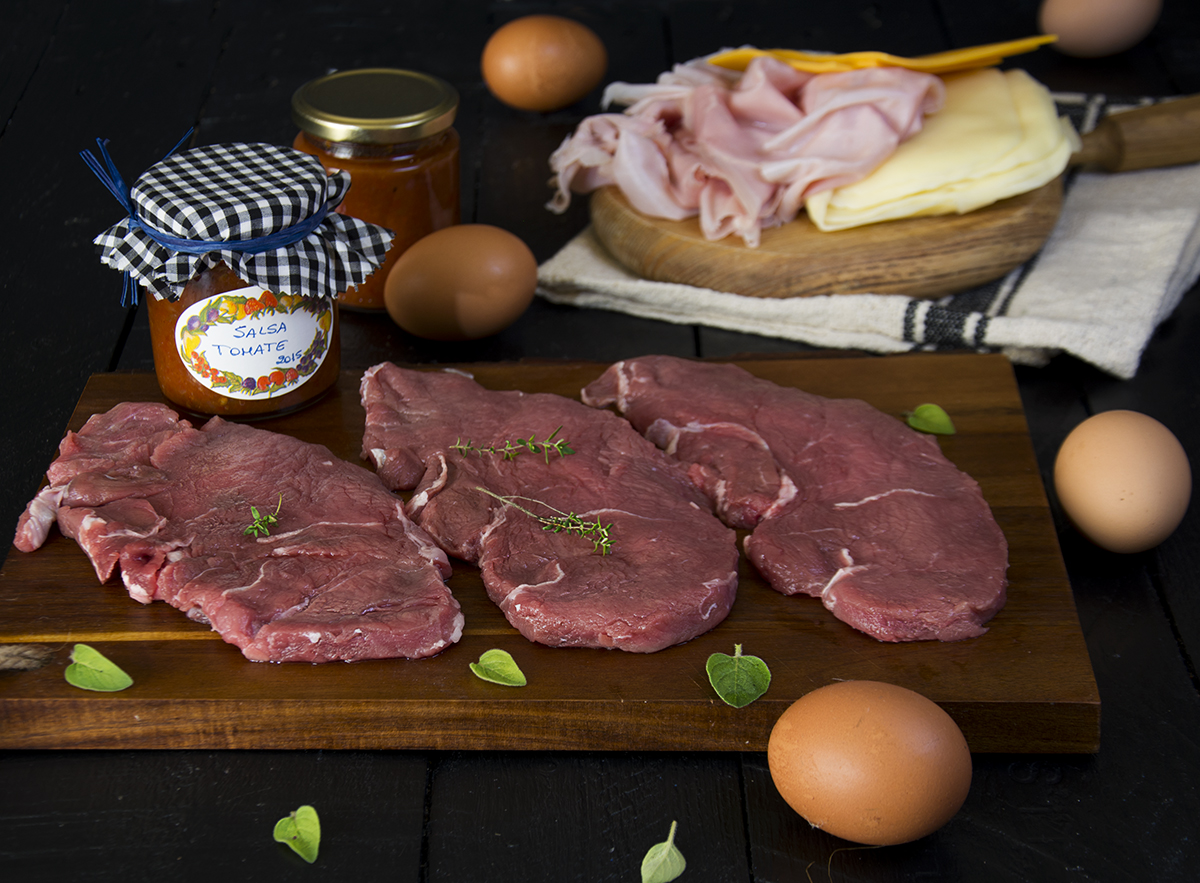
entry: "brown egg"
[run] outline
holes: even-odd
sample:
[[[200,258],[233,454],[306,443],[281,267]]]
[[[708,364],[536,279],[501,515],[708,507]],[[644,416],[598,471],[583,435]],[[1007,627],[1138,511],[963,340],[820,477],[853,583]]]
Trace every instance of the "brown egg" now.
[[[563,108],[581,99],[599,84],[607,68],[607,53],[601,40],[591,29],[573,20],[553,15],[530,15],[512,21],[498,29],[485,44],[481,62],[483,78],[489,89],[498,100],[516,109],[546,112]]]
[[[814,690],[791,705],[774,725],[768,744],[768,763],[773,782],[788,804],[815,827],[842,838],[869,845],[892,845],[918,839],[942,827],[959,809],[967,797],[973,770],[968,744],[954,721],[937,704],[913,691],[892,684],[870,681],[843,681]]]
[[[1044,34],[1055,34],[1059,38],[1053,47],[1064,54],[1080,57],[1099,57],[1119,53],[1133,46],[1145,37],[1155,25],[1161,11],[1161,0],[1044,0],[1039,13],[1039,27]]]
[[[434,340],[455,341],[478,339],[499,332],[516,320],[529,306],[537,285],[537,263],[530,249],[516,235],[494,226],[475,224],[451,226],[425,236],[403,253],[389,272],[385,286],[385,302],[388,313],[399,326],[413,335]]]
[[[1075,427],[1060,446],[1054,466],[1054,486],[1062,508],[1081,533],[1103,548],[1118,553],[1140,552],[1158,545],[1176,529],[1188,508],[1192,485],[1190,465],[1183,447],[1167,427],[1147,415],[1124,409],[1098,413]]]

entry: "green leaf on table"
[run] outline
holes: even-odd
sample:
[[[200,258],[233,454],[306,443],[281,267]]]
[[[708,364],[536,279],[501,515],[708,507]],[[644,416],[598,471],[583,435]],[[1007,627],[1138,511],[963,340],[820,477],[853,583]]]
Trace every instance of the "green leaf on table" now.
[[[951,418],[940,406],[930,403],[918,405],[913,411],[907,411],[903,414],[908,425],[916,430],[932,434],[951,435],[955,434],[956,430]]]
[[[310,805],[303,805],[277,822],[274,829],[274,841],[286,844],[308,863],[313,863],[317,858],[320,840],[320,824],[316,809]]]
[[[86,644],[75,644],[71,654],[72,663],[68,665],[65,671],[65,679],[71,685],[81,689],[102,692],[117,692],[125,689],[133,684],[132,678],[119,667],[98,651]]]
[[[491,649],[483,653],[478,662],[473,662],[468,665],[475,675],[483,680],[501,685],[518,687],[525,686],[527,682],[525,676],[510,654],[500,649]]]
[[[714,653],[707,660],[706,669],[711,685],[725,703],[736,708],[742,708],[756,700],[766,692],[771,680],[771,673],[765,662],[756,656],[742,656],[742,645],[735,644],[733,657],[722,653]]]
[[[686,862],[682,854],[674,844],[677,822],[672,820],[667,840],[651,847],[643,859],[641,866],[641,875],[642,883],[669,883],[679,877],[686,869]]]

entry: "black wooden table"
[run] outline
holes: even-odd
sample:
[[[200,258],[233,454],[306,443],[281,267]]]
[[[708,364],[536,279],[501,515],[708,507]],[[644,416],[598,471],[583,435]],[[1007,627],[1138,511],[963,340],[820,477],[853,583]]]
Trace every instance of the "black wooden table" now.
[[[689,881],[857,880],[1192,880],[1197,875],[1200,756],[1196,656],[1200,649],[1199,519],[1193,512],[1174,536],[1152,552],[1122,557],[1092,548],[1058,518],[1059,534],[1103,702],[1101,749],[1096,756],[977,755],[972,789],[963,810],[940,832],[907,846],[859,850],[810,828],[776,794],[762,754],[171,751],[0,752],[0,878],[7,880],[300,879],[559,881],[636,880],[641,856],[677,820]],[[97,262],[89,241],[121,214],[76,155],[101,135],[130,177],[156,160],[194,125],[196,144],[228,140],[291,143],[289,99],[296,86],[331,69],[384,65],[432,71],[462,92],[463,218],[510,228],[546,260],[586,223],[585,200],[560,217],[543,210],[547,156],[584,114],[596,111],[598,94],[567,110],[545,115],[510,111],[486,93],[477,66],[482,45],[495,27],[522,13],[556,11],[578,18],[600,33],[610,52],[609,78],[645,83],[676,62],[740,43],[847,51],[871,47],[909,56],[1035,33],[1035,1],[881,0],[842,3],[698,0],[539,2],[349,0],[325,3],[8,0],[0,8],[0,152],[7,216],[0,272],[4,458],[0,459],[0,523],[12,525],[34,491],[89,374],[153,368],[144,311],[118,307],[120,277]],[[610,360],[652,352],[709,357],[806,349],[788,342],[536,303],[518,323],[494,338],[461,346],[420,342],[379,316],[345,316],[342,366],[361,369],[382,359],[417,363],[560,358]],[[1121,382],[1067,356],[1016,373],[1044,478],[1065,433],[1088,413],[1115,408],[1143,410],[1168,424],[1195,459],[1200,449],[1200,291],[1193,291],[1156,333],[1135,379]],[[1166,0],[1163,18],[1148,41],[1114,58],[1080,62],[1045,49],[1018,62],[1052,88],[1130,96],[1200,93],[1200,7],[1191,0]],[[320,858],[313,868],[270,840],[273,821],[304,802],[318,806],[325,829]]]

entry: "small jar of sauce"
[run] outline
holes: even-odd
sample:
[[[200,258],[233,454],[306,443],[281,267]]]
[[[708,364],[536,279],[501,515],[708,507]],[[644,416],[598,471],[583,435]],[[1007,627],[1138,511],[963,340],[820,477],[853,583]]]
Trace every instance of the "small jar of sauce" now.
[[[343,308],[374,311],[385,309],[384,292],[387,274],[399,256],[420,238],[460,221],[459,136],[452,126],[458,107],[458,95],[454,88],[439,78],[419,72],[386,68],[342,71],[310,81],[295,92],[292,99],[292,118],[300,128],[292,147],[317,157],[328,171],[347,170],[354,182],[338,211],[392,230],[395,238],[381,268],[356,288],[339,293],[339,303]]]
[[[274,416],[313,403],[335,383],[341,365],[337,293],[361,283],[378,269],[391,242],[390,230],[335,212],[352,183],[345,171],[330,174],[312,155],[269,144],[216,144],[169,155],[140,176],[127,192],[102,142],[103,165],[88,153],[84,159],[127,210],[129,216],[96,238],[102,261],[133,280],[144,285],[157,379],[165,397],[188,413],[246,419]]]
[[[340,365],[340,341],[336,300],[332,298],[306,298],[276,293],[245,283],[223,263],[204,271],[187,283],[177,301],[149,297],[147,308],[157,378],[165,397],[188,412],[242,418],[277,416],[314,402],[336,382]]]

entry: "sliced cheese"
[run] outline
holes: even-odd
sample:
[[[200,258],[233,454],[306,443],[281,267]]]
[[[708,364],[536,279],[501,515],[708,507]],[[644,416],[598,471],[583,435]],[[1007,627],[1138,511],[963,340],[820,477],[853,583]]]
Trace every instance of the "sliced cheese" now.
[[[783,49],[763,50],[751,47],[722,51],[708,58],[709,63],[733,70],[744,71],[754,58],[767,55],[780,59],[796,69],[812,73],[837,72],[872,67],[891,66],[938,74],[943,74],[998,65],[1005,57],[1029,52],[1058,38],[1053,35],[1040,35],[1022,39],[963,48],[912,58],[900,57],[877,51],[863,51],[840,54],[833,54]]]
[[[964,213],[1044,185],[1061,173],[1080,141],[1068,121],[1059,119],[1049,91],[1023,71],[990,68],[946,76],[946,102],[941,111],[926,118],[922,131],[904,143],[868,177],[854,184],[810,196],[805,205],[810,218],[820,230],[832,231],[906,217]]]

